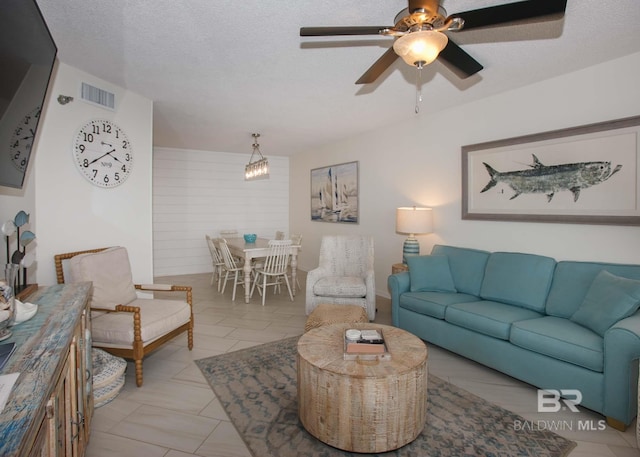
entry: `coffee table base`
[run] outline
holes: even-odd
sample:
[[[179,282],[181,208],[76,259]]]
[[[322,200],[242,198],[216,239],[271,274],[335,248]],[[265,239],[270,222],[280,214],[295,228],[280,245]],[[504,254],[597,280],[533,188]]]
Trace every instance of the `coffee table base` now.
[[[422,359],[403,370],[390,361],[336,361],[342,368],[336,369],[309,361],[299,350],[297,362],[299,416],[304,427],[309,433],[328,445],[351,452],[366,453],[386,452],[404,446],[417,438],[425,424],[427,404],[427,365],[426,348]],[[391,331],[385,330],[385,339],[392,342]],[[375,326],[371,324],[364,324],[368,328]],[[402,365],[398,359],[397,364]]]

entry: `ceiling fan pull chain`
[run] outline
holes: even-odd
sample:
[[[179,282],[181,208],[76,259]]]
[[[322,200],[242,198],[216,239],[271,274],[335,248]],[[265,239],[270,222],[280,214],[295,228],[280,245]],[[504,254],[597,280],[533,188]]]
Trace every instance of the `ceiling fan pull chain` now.
[[[422,101],[422,97],[421,80],[422,65],[417,65],[416,86],[416,95],[415,114],[419,114],[419,105]]]

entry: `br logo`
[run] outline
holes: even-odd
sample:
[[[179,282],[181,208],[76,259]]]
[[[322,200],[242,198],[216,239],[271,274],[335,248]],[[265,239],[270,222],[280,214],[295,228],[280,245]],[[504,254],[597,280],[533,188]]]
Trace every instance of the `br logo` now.
[[[538,412],[557,412],[569,408],[570,411],[575,412],[579,412],[577,406],[582,402],[582,395],[580,391],[575,389],[563,389],[561,390],[550,389],[538,390],[537,401]]]

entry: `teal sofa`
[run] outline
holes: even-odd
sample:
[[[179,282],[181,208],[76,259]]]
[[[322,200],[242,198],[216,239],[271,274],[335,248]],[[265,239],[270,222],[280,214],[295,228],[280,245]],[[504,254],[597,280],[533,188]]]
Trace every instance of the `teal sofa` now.
[[[638,362],[640,354],[640,266],[594,262],[558,261],[546,256],[512,252],[492,252],[437,244],[430,255],[408,258],[409,271],[391,275],[388,280],[391,295],[393,325],[406,330],[427,341],[540,388],[557,390],[578,389],[582,395],[581,406],[603,414],[611,426],[624,430],[637,414]]]

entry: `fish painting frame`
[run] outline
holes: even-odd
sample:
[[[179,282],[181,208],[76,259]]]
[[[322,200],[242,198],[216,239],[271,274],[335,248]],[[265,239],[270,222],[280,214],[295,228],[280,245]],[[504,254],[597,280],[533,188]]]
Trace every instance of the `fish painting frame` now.
[[[338,223],[359,224],[359,161],[354,161],[312,169],[310,173],[310,182],[311,186],[310,193],[311,221]]]
[[[640,115],[627,118],[500,140],[462,146],[462,220],[562,223],[640,226]]]

